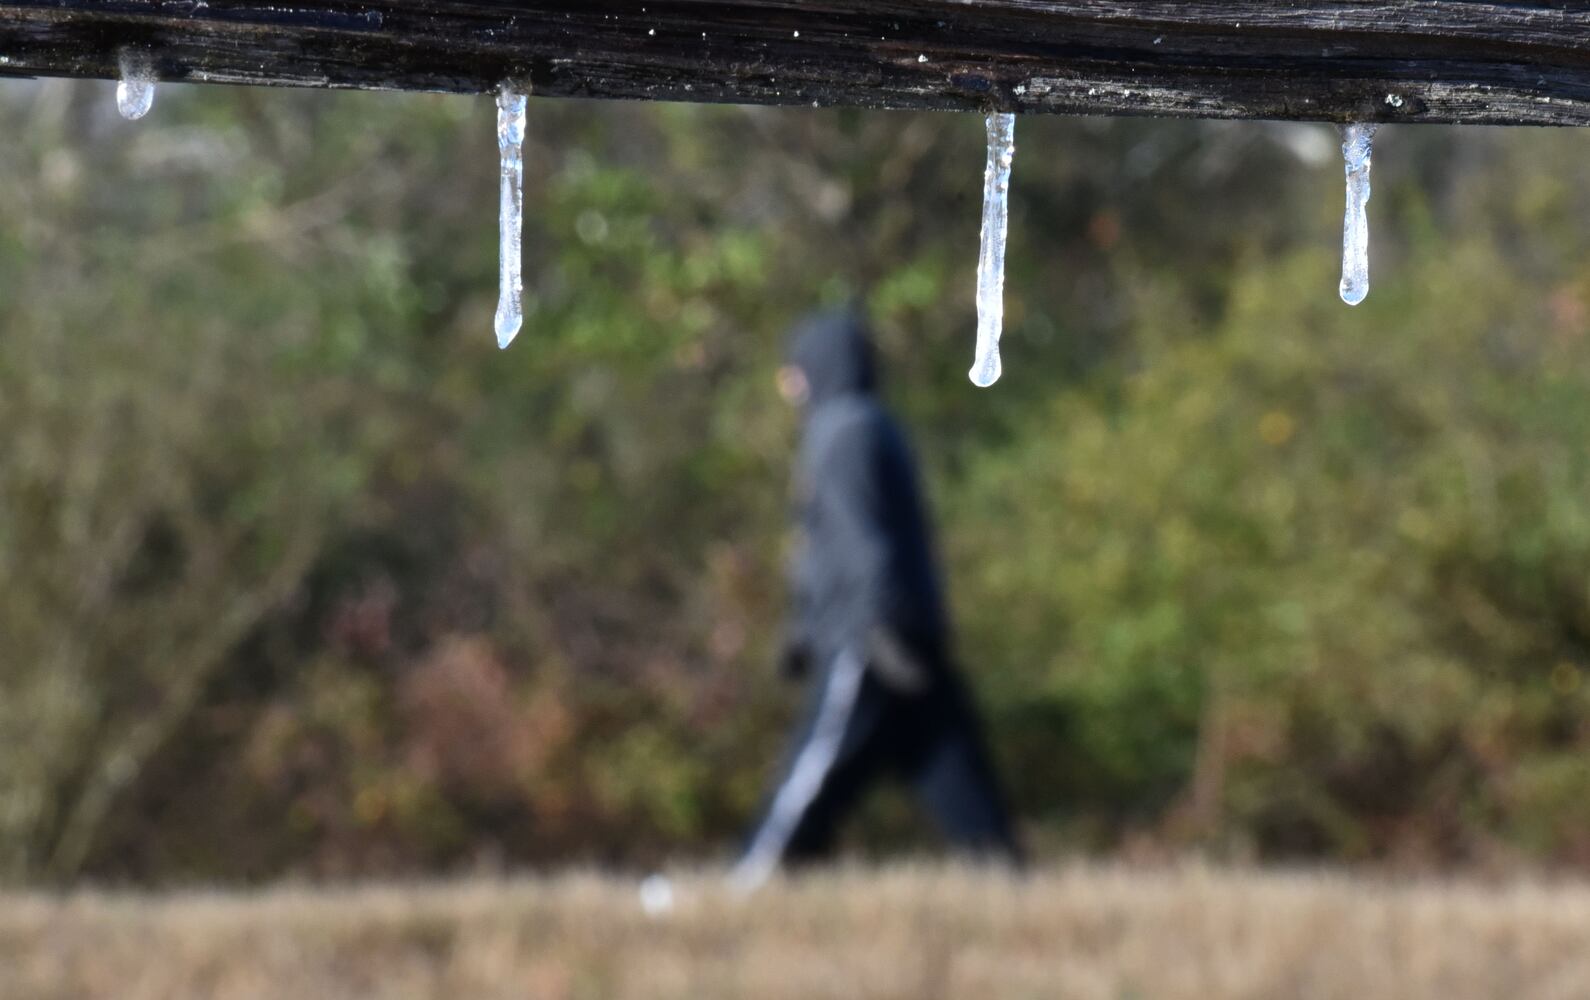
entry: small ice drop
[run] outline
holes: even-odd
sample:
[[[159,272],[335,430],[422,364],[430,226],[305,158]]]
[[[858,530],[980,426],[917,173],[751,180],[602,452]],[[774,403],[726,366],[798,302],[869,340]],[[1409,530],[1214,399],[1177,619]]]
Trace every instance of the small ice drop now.
[[[116,92],[118,110],[122,117],[129,120],[136,120],[145,116],[152,107],[155,94],[155,79],[152,62],[148,54],[130,49],[122,49],[118,58],[120,74]]]

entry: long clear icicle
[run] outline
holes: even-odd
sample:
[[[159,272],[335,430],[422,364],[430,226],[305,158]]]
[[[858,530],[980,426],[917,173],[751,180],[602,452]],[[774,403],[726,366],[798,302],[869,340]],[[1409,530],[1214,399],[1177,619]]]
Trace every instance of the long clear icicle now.
[[[970,380],[979,387],[989,387],[1003,374],[999,348],[1003,318],[1003,290],[1008,224],[1008,197],[1013,156],[1015,115],[1008,113],[989,113],[986,119],[987,141],[987,158],[984,181],[984,196],[977,280],[977,302],[978,324],[974,363],[969,373]]]
[[[1370,177],[1372,157],[1372,145],[1377,126],[1373,124],[1353,123],[1341,127],[1342,147],[1346,172],[1346,209],[1344,223],[1342,274],[1339,290],[1342,300],[1351,306],[1363,302],[1369,292],[1369,273],[1368,256],[1369,234],[1367,208],[1371,195]]]
[[[506,348],[519,332],[523,321],[522,280],[523,162],[522,151],[525,129],[526,96],[503,84],[497,96],[498,119],[497,133],[500,156],[500,186],[499,301],[495,317],[495,331],[499,348]]]
[[[136,120],[145,116],[152,107],[155,93],[155,78],[151,59],[148,54],[130,49],[123,49],[118,56],[120,79],[117,85],[116,96],[118,110],[122,117],[129,120]]]

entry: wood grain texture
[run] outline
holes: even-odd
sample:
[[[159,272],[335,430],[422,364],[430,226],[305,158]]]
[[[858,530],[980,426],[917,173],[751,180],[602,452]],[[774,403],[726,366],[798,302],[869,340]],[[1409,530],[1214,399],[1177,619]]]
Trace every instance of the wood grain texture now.
[[[345,88],[485,92],[506,78],[526,81],[539,96],[895,108],[1306,120],[1561,125],[1590,125],[1590,4],[1411,0],[1157,0],[667,0],[663,2],[480,0],[305,0],[270,4],[237,0],[3,0],[0,4],[0,74],[114,78],[121,47],[147,49],[162,80]]]

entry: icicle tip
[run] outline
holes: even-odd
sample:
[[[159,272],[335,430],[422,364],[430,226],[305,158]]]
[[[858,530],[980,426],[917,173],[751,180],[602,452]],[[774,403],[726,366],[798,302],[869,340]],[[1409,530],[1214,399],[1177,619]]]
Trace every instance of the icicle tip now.
[[[997,348],[987,355],[978,359],[968,373],[971,383],[980,388],[988,388],[995,384],[1002,375],[1002,362]]]
[[[522,326],[522,317],[515,315],[504,315],[499,312],[494,325],[498,348],[505,349],[514,341]]]

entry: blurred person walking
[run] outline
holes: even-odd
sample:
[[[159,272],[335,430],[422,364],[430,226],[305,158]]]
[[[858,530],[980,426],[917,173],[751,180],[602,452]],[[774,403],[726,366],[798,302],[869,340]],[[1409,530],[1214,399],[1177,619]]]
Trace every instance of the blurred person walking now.
[[[902,429],[877,398],[874,353],[862,319],[847,310],[815,314],[795,328],[789,362],[779,371],[778,388],[786,400],[803,408],[804,426],[795,479],[800,546],[790,567],[794,606],[780,658],[781,671],[792,678],[813,677],[811,701],[781,778],[733,876],[738,885],[751,889],[782,864],[814,859],[831,852],[839,823],[872,781],[890,773],[909,781],[953,848],[975,856],[1019,863],[1020,855],[970,701],[951,662],[948,619],[915,464]]]

